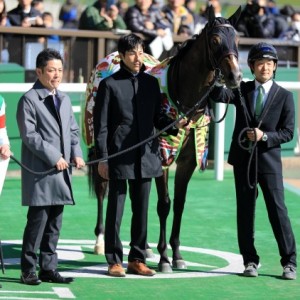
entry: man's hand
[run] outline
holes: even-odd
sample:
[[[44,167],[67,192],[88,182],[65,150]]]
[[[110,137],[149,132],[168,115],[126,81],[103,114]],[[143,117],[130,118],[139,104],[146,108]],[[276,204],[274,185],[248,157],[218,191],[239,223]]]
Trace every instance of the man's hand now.
[[[184,129],[185,131],[189,131],[190,129],[190,125],[184,117],[183,119],[181,119],[177,124],[176,122],[176,127],[179,129]]]
[[[76,168],[79,169],[80,169],[85,166],[85,164],[84,160],[80,157],[75,157],[74,160],[73,160],[76,165]]]
[[[0,158],[4,160],[9,158],[11,154],[10,147],[9,145],[5,144],[6,145],[1,145],[0,148]]]
[[[119,14],[119,10],[117,6],[115,5],[111,5],[107,13],[109,17],[113,20],[116,20]]]
[[[255,128],[253,129],[255,130],[251,130],[247,131],[247,136],[249,140],[255,142],[253,141],[259,141],[261,140],[263,135],[263,131],[259,130],[261,129]],[[256,137],[256,140],[255,139]]]
[[[98,167],[98,172],[101,178],[106,179],[104,180],[109,180],[109,170],[108,163],[106,162],[99,162]]]
[[[61,157],[57,163],[56,162],[56,166],[57,170],[61,171],[66,169],[70,166],[69,165],[65,159]]]
[[[103,8],[101,8],[100,12],[100,16],[104,18],[105,19],[107,23],[109,28],[112,28],[113,26],[113,21],[111,17],[109,16],[107,11],[106,10],[104,6]]]

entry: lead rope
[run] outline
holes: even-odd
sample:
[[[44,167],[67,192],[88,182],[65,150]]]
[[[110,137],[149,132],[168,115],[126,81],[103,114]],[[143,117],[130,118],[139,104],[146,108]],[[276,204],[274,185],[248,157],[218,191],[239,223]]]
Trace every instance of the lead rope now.
[[[240,87],[238,88],[240,103],[243,109],[244,117],[246,125],[246,129],[245,127],[239,134],[238,139],[238,143],[240,147],[244,150],[249,151],[250,154],[247,165],[247,183],[248,185],[251,189],[256,188],[257,184],[257,172],[258,168],[257,163],[257,139],[256,132],[254,128],[250,128],[249,122],[248,121],[249,115],[244,103],[243,98]],[[243,134],[248,131],[250,131],[251,130],[254,132],[255,141],[251,143],[250,144],[248,139],[244,138],[242,139]],[[253,155],[255,159],[254,170],[254,180],[253,185],[250,181],[250,177],[251,165],[253,159]],[[248,146],[247,147],[243,145],[244,142],[248,142]],[[261,124],[261,120],[258,127],[259,128]]]
[[[163,133],[175,125],[183,119],[188,115],[192,113],[197,111],[202,103],[208,96],[212,90],[215,86],[216,82],[221,80],[222,75],[219,69],[216,70],[213,82],[209,87],[209,88],[206,92],[197,103],[184,114],[183,114],[176,120],[155,134],[137,144],[116,153],[112,154],[105,158],[96,159],[85,163],[86,165],[90,165],[95,164],[101,162],[105,162],[111,159],[124,154],[133,150],[160,136]],[[9,157],[16,162],[19,166],[28,172],[37,175],[43,176],[57,171],[58,170],[54,167],[46,171],[42,171],[40,172],[32,170],[22,163],[15,157],[12,155]],[[226,116],[229,104],[228,101],[225,113],[221,119],[217,121],[213,120],[215,124],[223,121]],[[75,163],[69,163],[69,167],[76,167]],[[209,125],[209,123],[198,127],[199,128],[205,127]],[[192,118],[190,116],[189,120]]]
[[[242,149],[250,151],[250,155],[247,168],[247,179],[248,185],[251,189],[257,186],[257,172],[258,168],[257,141],[257,137],[256,132],[254,128],[250,128],[248,120],[248,118],[250,119],[248,112],[245,107],[245,103],[244,103],[242,94],[240,88],[238,88],[240,101],[243,108],[244,116],[246,124],[247,127],[243,129],[240,133],[238,137],[238,141],[239,145]],[[264,109],[261,115],[257,128],[260,128],[261,126],[262,121],[267,114],[270,108],[272,103],[274,100],[280,89],[280,87],[278,87],[274,94],[272,98],[268,100],[269,103],[266,109]],[[242,136],[247,130],[252,130],[254,133],[255,138],[255,142],[253,142],[247,147],[245,147],[242,143],[246,141],[245,137],[242,141]],[[254,155],[255,155],[255,159],[254,172],[255,170],[254,178],[254,182],[253,186],[250,182],[250,173],[251,163]]]
[[[198,102],[184,114],[182,115],[176,120],[155,134],[137,144],[116,153],[110,155],[105,158],[102,158],[91,161],[85,163],[86,165],[90,165],[95,164],[101,162],[105,162],[108,160],[124,154],[137,148],[156,138],[179,122],[194,111],[198,109],[202,103],[205,98],[207,98],[210,93],[214,87],[216,81],[214,81],[214,82]],[[46,175],[56,171],[57,169],[54,167],[46,171],[37,172],[29,168],[12,155],[9,157],[16,162],[22,168],[31,173],[37,175]],[[76,167],[75,163],[69,163],[70,168],[71,167]],[[202,127],[209,125],[207,124]]]

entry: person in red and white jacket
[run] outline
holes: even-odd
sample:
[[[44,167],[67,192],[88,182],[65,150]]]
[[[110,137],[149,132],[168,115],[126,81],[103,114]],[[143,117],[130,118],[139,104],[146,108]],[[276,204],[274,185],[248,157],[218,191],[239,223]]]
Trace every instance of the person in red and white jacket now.
[[[6,124],[5,107],[5,103],[3,98],[0,94],[0,159],[7,159],[9,158],[11,154],[10,150],[10,146],[6,128]]]

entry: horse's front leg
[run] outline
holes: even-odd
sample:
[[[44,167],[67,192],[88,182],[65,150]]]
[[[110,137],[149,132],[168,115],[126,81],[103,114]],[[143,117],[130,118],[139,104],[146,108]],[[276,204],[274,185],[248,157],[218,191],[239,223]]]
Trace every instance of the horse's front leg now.
[[[104,233],[105,229],[104,226],[103,209],[103,205],[104,199],[106,195],[107,190],[108,182],[103,180],[99,175],[98,173],[97,166],[93,164],[93,179],[94,191],[96,195],[97,201],[97,218],[95,227],[94,232],[96,236],[96,242],[94,248],[94,254],[100,255],[104,255],[105,251],[104,246]]]
[[[158,198],[157,207],[157,211],[159,218],[160,224],[160,228],[159,241],[157,247],[160,254],[160,260],[158,266],[159,271],[166,273],[172,272],[171,264],[168,258],[167,249],[166,228],[167,218],[169,214],[171,201],[170,200],[168,190],[168,170],[164,170],[162,176],[155,179],[157,191]]]
[[[172,229],[170,237],[170,245],[172,249],[173,254],[172,267],[179,269],[186,269],[186,265],[183,259],[179,249],[180,243],[180,233],[182,217],[184,209],[186,198],[188,184],[194,171],[196,167],[195,152],[195,148],[190,148],[186,145],[181,154],[176,161],[177,165],[174,184],[174,191],[173,214],[173,222]],[[193,142],[193,138],[187,143],[192,144]]]

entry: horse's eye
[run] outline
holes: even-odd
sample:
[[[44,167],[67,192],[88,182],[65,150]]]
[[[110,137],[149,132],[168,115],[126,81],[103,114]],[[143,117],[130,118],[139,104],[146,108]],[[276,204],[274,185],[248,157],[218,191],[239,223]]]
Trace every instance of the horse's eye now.
[[[212,47],[213,46],[219,46],[221,43],[221,38],[218,36],[213,36],[211,40]]]

